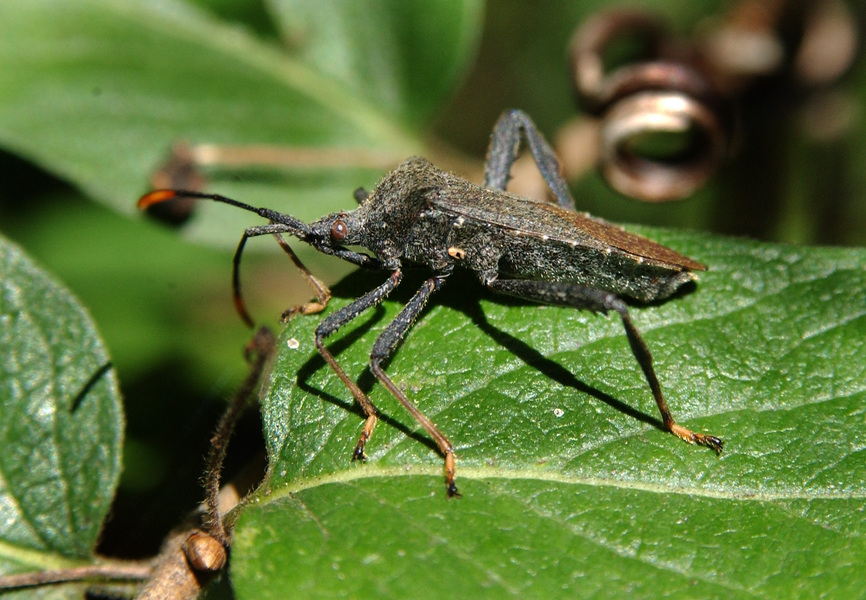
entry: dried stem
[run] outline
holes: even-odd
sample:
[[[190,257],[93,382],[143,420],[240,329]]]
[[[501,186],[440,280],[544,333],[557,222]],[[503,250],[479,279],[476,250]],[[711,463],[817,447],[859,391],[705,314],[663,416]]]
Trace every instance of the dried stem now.
[[[152,561],[142,562],[135,562],[120,561],[109,562],[93,565],[85,565],[63,569],[40,571],[9,575],[0,577],[0,590],[4,591],[53,584],[76,582],[108,583],[144,581],[150,576],[153,569]]]
[[[245,349],[245,354],[250,365],[250,372],[240,387],[224,413],[211,440],[211,446],[208,456],[205,474],[206,502],[207,511],[204,519],[203,530],[224,545],[228,545],[228,535],[222,522],[219,507],[219,500],[221,473],[229,442],[239,417],[246,405],[247,401],[260,379],[266,365],[275,348],[276,338],[269,329],[262,327],[256,333]]]

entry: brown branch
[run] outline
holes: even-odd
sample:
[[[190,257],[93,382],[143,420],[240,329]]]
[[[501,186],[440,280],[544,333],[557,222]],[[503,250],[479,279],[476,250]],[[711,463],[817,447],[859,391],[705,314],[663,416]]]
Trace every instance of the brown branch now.
[[[227,553],[223,544],[211,536],[197,530],[187,530],[171,535],[164,544],[151,574],[136,600],[194,600],[202,590],[225,565],[227,558]]]
[[[275,350],[276,338],[269,329],[261,327],[245,348],[245,354],[250,366],[249,374],[240,387],[224,413],[212,438],[205,471],[206,507],[202,530],[195,529],[182,531],[170,537],[165,544],[153,573],[137,600],[193,600],[209,581],[222,570],[226,563],[229,536],[222,521],[219,505],[221,473],[230,438],[238,419],[260,379],[270,358]]]
[[[223,524],[219,508],[219,500],[221,473],[230,438],[238,419],[260,379],[267,363],[275,348],[276,338],[269,329],[262,327],[256,333],[245,349],[245,354],[250,365],[250,372],[240,387],[224,413],[211,440],[211,447],[208,455],[205,475],[206,503],[207,509],[203,525],[203,530],[224,545],[228,546],[228,535]]]
[[[4,591],[45,585],[78,582],[106,583],[143,581],[150,577],[153,570],[153,562],[125,562],[110,562],[59,569],[15,574],[0,577],[0,590]]]

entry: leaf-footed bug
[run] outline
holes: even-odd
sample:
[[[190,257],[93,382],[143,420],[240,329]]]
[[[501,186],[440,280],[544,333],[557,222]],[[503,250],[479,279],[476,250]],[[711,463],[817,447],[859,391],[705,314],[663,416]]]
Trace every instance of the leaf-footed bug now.
[[[552,150],[525,112],[506,111],[494,127],[486,165],[484,188],[441,170],[422,158],[412,157],[383,177],[372,193],[356,190],[357,209],[330,214],[308,225],[289,215],[264,208],[257,208],[219,195],[171,190],[154,191],[139,199],[140,209],[177,197],[205,198],[239,207],[267,219],[270,223],[246,229],[232,261],[235,304],[244,321],[253,325],[241,299],[238,271],[241,253],[248,238],[273,234],[316,292],[317,301],[287,310],[283,317],[320,312],[327,305],[331,292],[298,261],[282,234],[289,233],[319,251],[369,269],[391,271],[385,282],[327,317],[316,327],[315,340],[318,351],[354,396],[367,417],[352,459],[365,459],[364,449],[377,422],[377,409],[353,380],[348,377],[325,345],[324,340],[366,310],[381,303],[401,282],[404,264],[425,266],[433,273],[374,342],[370,357],[370,370],[434,440],[444,457],[448,496],[459,496],[455,482],[455,461],[452,443],[407,397],[382,368],[415,321],[430,297],[442,287],[456,266],[472,270],[490,290],[532,301],[606,313],[612,310],[620,315],[633,353],[642,368],[667,430],[687,442],[707,446],[720,453],[723,445],[722,439],[692,431],[676,423],[662,394],[649,350],[632,322],[624,298],[646,303],[667,298],[706,267],[672,250],[576,210]],[[531,200],[504,191],[512,168],[523,136],[543,177],[554,194],[557,204]],[[365,247],[373,256],[348,248]]]

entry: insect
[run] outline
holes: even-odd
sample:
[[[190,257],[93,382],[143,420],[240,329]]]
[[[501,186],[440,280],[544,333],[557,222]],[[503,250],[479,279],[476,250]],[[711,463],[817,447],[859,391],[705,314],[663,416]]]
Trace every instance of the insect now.
[[[448,497],[459,495],[455,482],[455,460],[452,442],[423,414],[382,368],[414,323],[428,300],[445,285],[454,268],[470,269],[490,290],[535,302],[619,314],[632,349],[653,394],[666,429],[687,442],[707,446],[720,453],[724,442],[717,437],[692,431],[676,423],[668,407],[652,365],[652,355],[631,320],[625,299],[648,302],[666,299],[705,266],[670,249],[584,213],[577,213],[552,149],[525,112],[510,109],[499,118],[491,137],[483,187],[437,168],[423,158],[412,157],[383,177],[371,194],[359,188],[354,195],[360,206],[353,210],[330,214],[308,224],[282,212],[258,208],[219,195],[171,190],[154,191],[139,199],[140,209],[178,196],[209,199],[252,211],[270,222],[245,229],[233,260],[233,283],[236,308],[247,323],[253,325],[241,298],[238,272],[241,253],[248,238],[272,234],[316,292],[316,301],[288,310],[284,315],[319,313],[327,305],[331,292],[298,261],[282,234],[292,235],[321,252],[338,257],[364,268],[390,272],[385,282],[323,319],[314,333],[317,350],[353,395],[366,417],[352,460],[365,460],[364,447],[371,437],[379,412],[354,381],[347,376],[326,346],[324,340],[366,310],[381,303],[401,282],[405,266],[425,266],[432,274],[376,339],[370,355],[370,370],[433,439],[443,456]],[[523,138],[557,203],[530,200],[504,191]],[[349,249],[360,246],[372,254]]]

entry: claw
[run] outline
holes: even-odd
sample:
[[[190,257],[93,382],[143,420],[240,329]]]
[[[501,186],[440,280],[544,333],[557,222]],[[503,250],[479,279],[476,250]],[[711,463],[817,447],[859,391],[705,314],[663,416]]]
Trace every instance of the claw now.
[[[724,442],[722,439],[714,436],[696,433],[675,423],[669,424],[669,430],[675,435],[686,442],[711,448],[718,456],[722,453]]]
[[[696,434],[697,439],[696,443],[701,445],[706,446],[714,450],[717,455],[721,455],[723,448],[724,444],[723,440],[717,437],[708,435]]]
[[[281,323],[288,323],[295,315],[302,315],[304,316],[321,312],[325,309],[326,305],[325,303],[312,301],[306,304],[292,307],[284,311],[281,316]]]
[[[460,498],[461,496],[455,484],[455,461],[453,451],[449,445],[445,457],[445,466],[447,493],[448,498]]]
[[[367,457],[364,451],[364,444],[359,441],[358,445],[355,448],[352,455],[352,461],[354,462],[356,461],[365,462],[367,461]]]
[[[454,481],[447,482],[447,498],[461,498],[462,494],[458,490]]]

